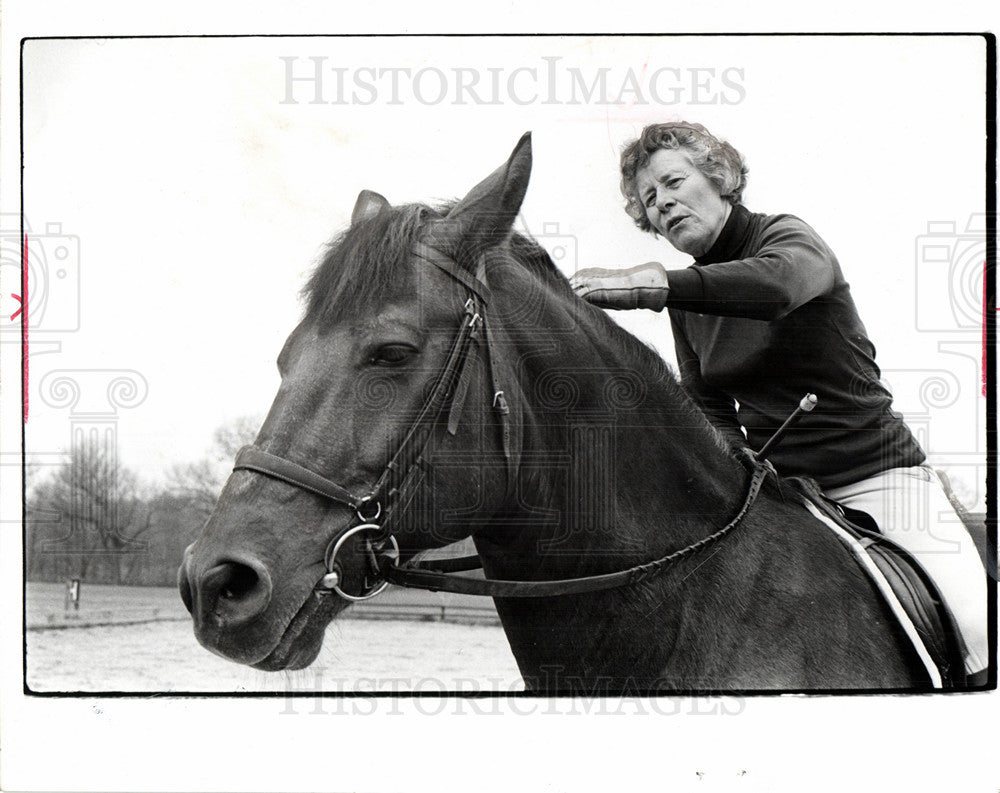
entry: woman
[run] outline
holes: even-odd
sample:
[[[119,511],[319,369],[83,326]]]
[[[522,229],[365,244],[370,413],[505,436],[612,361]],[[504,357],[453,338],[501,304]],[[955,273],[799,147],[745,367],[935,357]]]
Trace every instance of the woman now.
[[[591,269],[579,271],[572,280],[575,291],[592,304],[611,309],[669,309],[682,383],[724,437],[734,445],[760,449],[807,392],[818,394],[819,402],[775,446],[769,457],[781,474],[812,476],[830,498],[872,515],[883,531],[918,557],[937,582],[956,617],[968,647],[967,673],[980,673],[988,663],[985,571],[972,543],[912,433],[891,406],[892,397],[880,381],[874,351],[835,255],[810,226],[794,216],[753,214],[741,204],[747,171],[741,154],[700,125],[680,122],[647,126],[621,153],[621,187],[627,211],[640,229],[666,238],[674,248],[695,258],[692,267],[668,272],[657,261],[618,271]]]

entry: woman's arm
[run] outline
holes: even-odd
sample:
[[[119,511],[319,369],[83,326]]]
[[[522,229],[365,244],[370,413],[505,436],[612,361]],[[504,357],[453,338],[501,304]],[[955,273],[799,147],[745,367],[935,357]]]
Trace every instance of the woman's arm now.
[[[628,269],[587,268],[579,271],[571,277],[570,284],[576,294],[590,303],[599,307],[618,310],[647,309],[659,312],[665,307],[669,292],[667,270],[658,262],[648,262]]]
[[[777,320],[811,300],[828,292],[833,288],[839,266],[831,250],[809,226],[797,218],[788,215],[776,217],[764,231],[755,255],[749,258],[688,268],[668,272],[669,293],[667,307],[707,314],[764,320]]]
[[[763,234],[754,257],[667,271],[657,262],[650,262],[628,269],[612,270],[597,268],[581,270],[571,278],[571,285],[579,296],[600,307],[621,310],[644,308],[657,311],[667,307],[707,314],[776,321],[813,299],[830,291],[834,286],[839,266],[833,253],[809,226],[797,218],[786,215],[774,218]]]

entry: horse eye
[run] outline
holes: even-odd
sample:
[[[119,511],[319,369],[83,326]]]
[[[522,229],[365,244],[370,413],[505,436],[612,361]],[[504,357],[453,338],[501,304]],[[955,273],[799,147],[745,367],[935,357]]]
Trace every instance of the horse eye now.
[[[369,361],[376,366],[397,366],[407,361],[411,356],[417,352],[415,348],[404,344],[389,344],[378,348]]]

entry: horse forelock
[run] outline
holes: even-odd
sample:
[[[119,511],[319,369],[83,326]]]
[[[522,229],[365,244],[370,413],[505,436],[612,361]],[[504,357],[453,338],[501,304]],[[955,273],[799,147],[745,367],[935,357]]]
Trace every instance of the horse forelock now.
[[[434,207],[419,203],[387,208],[370,218],[346,229],[331,241],[302,291],[306,304],[306,316],[327,325],[346,318],[352,319],[372,313],[393,296],[412,292],[413,279],[412,254],[415,244],[420,240],[429,224],[444,219],[455,203],[451,202]],[[507,242],[507,248],[514,258],[530,272],[557,291],[571,294],[568,281],[557,269],[545,249],[529,237],[513,232]]]
[[[354,318],[372,313],[395,295],[405,293],[413,282],[411,259],[414,246],[427,222],[444,217],[448,207],[436,208],[423,204],[409,204],[389,208],[343,231],[328,244],[325,253],[303,289],[307,318],[314,318],[322,325],[328,325],[345,318]]]

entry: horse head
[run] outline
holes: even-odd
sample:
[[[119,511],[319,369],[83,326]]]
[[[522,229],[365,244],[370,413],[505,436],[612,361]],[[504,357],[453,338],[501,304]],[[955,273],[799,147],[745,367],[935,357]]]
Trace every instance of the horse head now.
[[[289,336],[277,360],[282,383],[252,448],[240,457],[201,536],[186,551],[179,573],[180,593],[193,617],[196,636],[205,647],[227,658],[267,670],[305,667],[318,655],[326,625],[354,598],[369,595],[373,548],[385,551],[390,533],[401,557],[461,539],[510,501],[524,429],[513,361],[502,356],[503,345],[488,335],[503,335],[504,316],[525,306],[491,305],[490,283],[521,279],[529,292],[533,282],[511,242],[511,227],[523,201],[531,170],[531,138],[525,134],[507,161],[452,207],[438,210],[424,205],[391,206],[379,193],[361,192],[348,229],[335,239],[305,289],[305,316]],[[335,568],[335,589],[347,597],[329,597],[330,572]],[[496,325],[483,325],[487,305]]]

